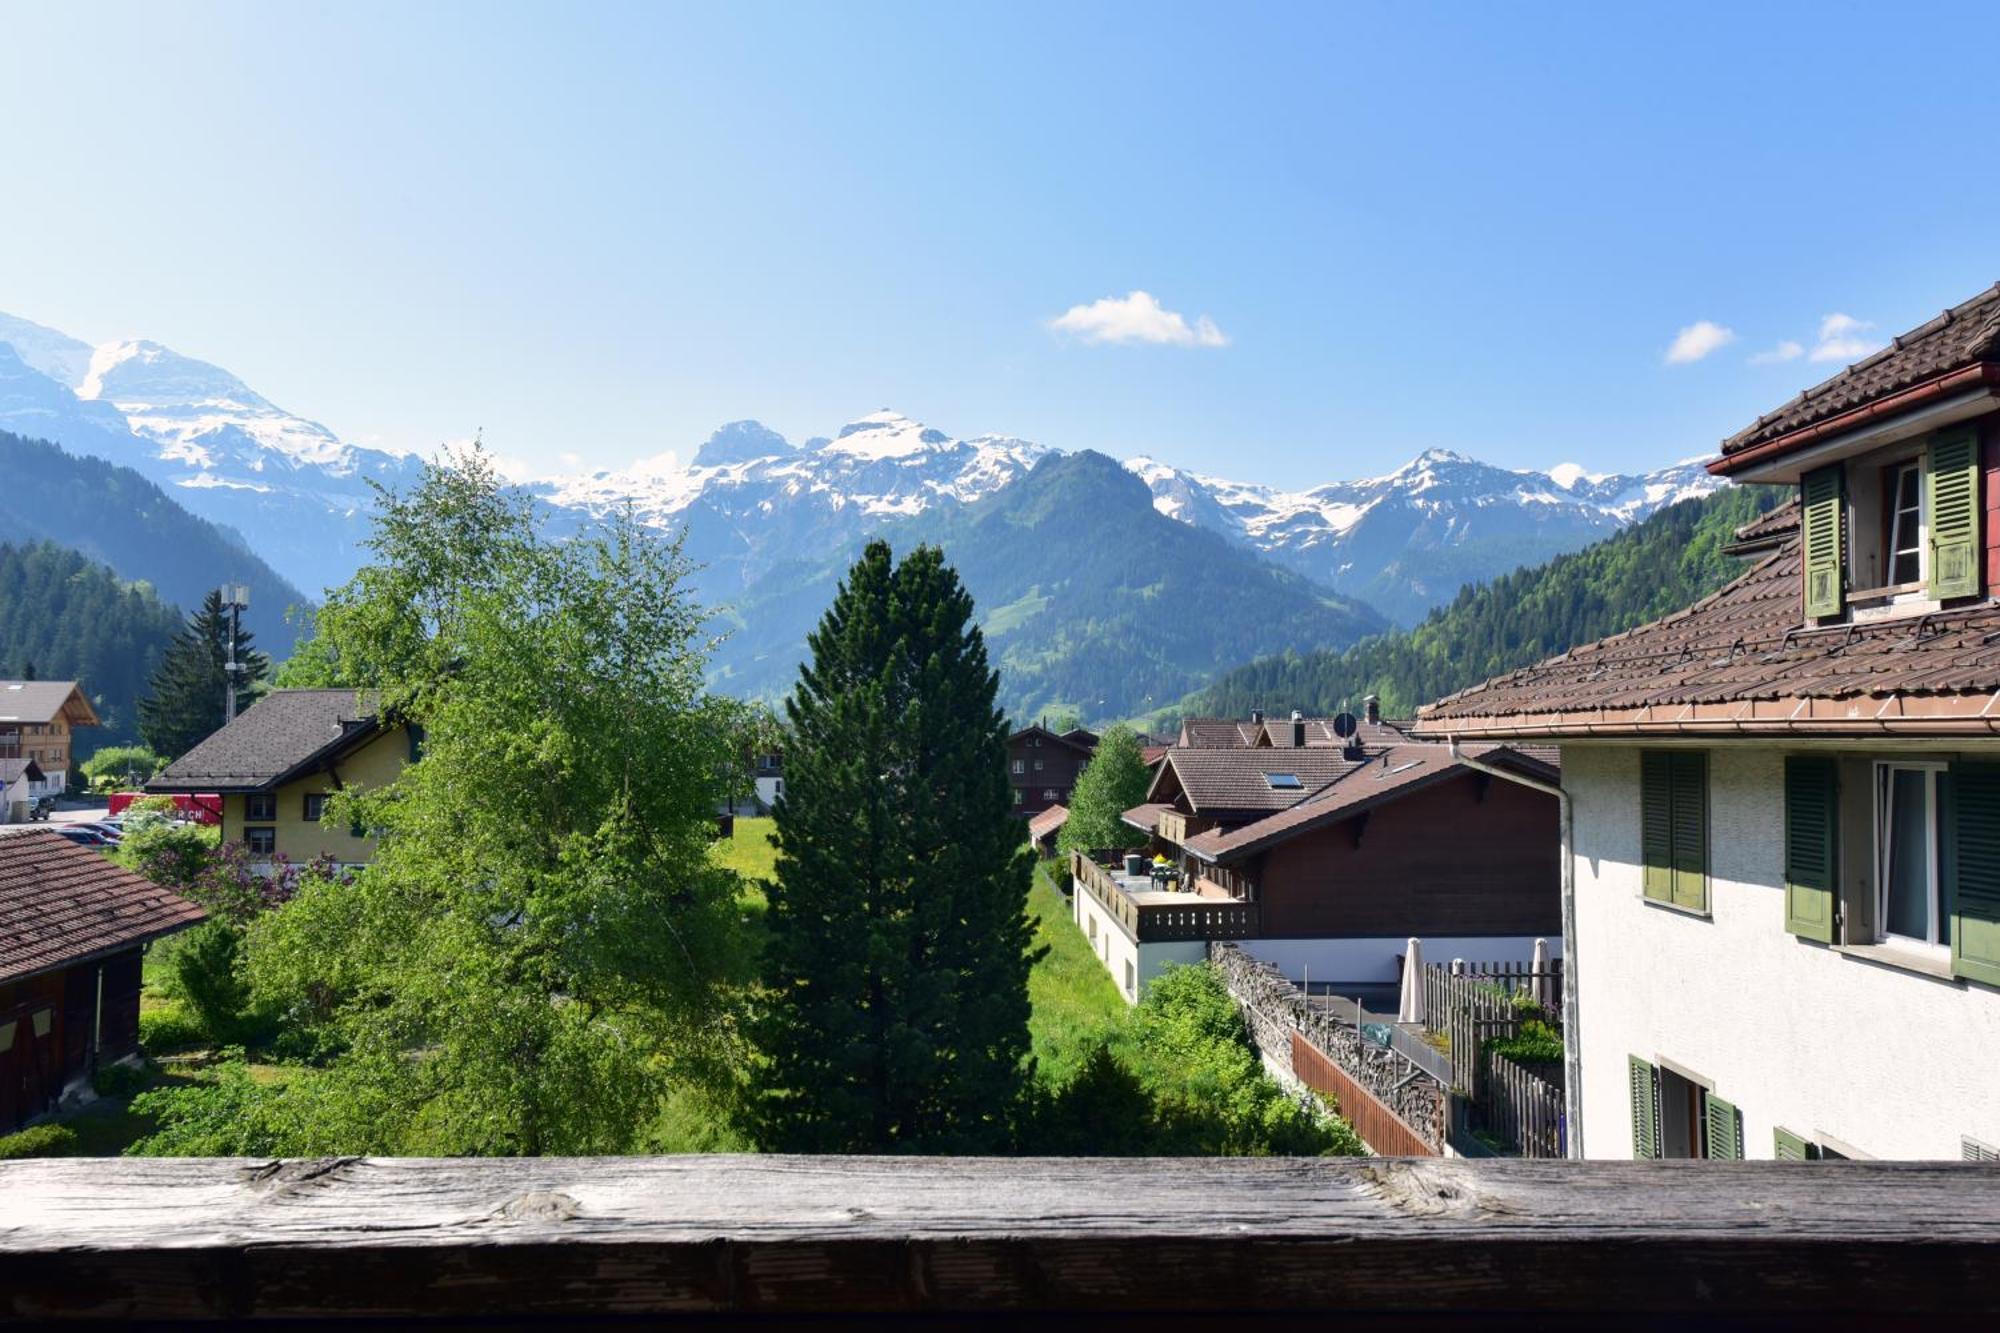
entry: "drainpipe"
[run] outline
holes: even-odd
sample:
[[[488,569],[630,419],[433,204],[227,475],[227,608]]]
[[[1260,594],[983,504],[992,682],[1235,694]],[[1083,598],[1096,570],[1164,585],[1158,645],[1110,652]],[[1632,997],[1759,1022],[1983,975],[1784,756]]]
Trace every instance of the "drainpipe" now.
[[[1569,1159],[1583,1158],[1583,1129],[1579,1029],[1582,1015],[1577,1000],[1577,979],[1573,808],[1570,794],[1558,784],[1550,784],[1470,757],[1463,752],[1457,737],[1448,737],[1452,760],[1470,769],[1554,796],[1559,806],[1561,921],[1564,949],[1562,969],[1563,978],[1566,1147]]]

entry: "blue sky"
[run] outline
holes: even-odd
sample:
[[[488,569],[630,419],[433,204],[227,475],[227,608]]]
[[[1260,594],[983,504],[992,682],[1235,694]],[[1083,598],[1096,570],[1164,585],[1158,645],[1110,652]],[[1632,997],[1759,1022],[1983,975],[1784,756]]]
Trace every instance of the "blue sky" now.
[[[231,368],[270,398],[355,440],[423,449],[482,427],[491,446],[540,470],[603,466],[694,444],[722,421],[754,415],[797,440],[886,405],[957,434],[1000,432],[1286,485],[1379,472],[1434,444],[1510,465],[1639,469],[1698,453],[1840,364],[1813,360],[1828,315],[1827,355],[1903,330],[2000,278],[2000,188],[1987,145],[1997,94],[1963,60],[2000,37],[2000,6],[1716,5],[904,6],[798,4],[674,6],[13,5],[0,52],[0,308],[94,340],[143,335]]]

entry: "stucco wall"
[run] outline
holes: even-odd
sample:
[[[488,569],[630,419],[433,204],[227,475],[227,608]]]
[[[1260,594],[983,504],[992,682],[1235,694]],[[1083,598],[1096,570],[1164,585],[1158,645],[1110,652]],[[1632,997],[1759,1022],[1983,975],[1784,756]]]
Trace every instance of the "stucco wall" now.
[[[1886,1158],[1957,1158],[1962,1134],[2000,1144],[2000,990],[1925,976],[1848,956],[1786,933],[1783,900],[1783,750],[1763,745],[1709,751],[1710,915],[1701,918],[1644,901],[1639,866],[1639,751],[1632,747],[1565,746],[1564,782],[1574,799],[1577,906],[1578,1037],[1582,1059],[1584,1147],[1590,1158],[1629,1158],[1632,1148],[1628,1060],[1632,1055],[1702,1077],[1741,1111],[1746,1156],[1771,1159],[1775,1126]]]
[[[1198,963],[1207,958],[1207,942],[1198,940],[1137,943],[1089,892],[1080,890],[1073,894],[1072,911],[1077,926],[1129,1004],[1137,1004],[1147,984],[1160,975],[1168,965]]]
[[[338,787],[376,789],[395,781],[409,757],[409,741],[403,729],[398,728],[381,734],[335,764],[333,773],[312,774],[276,790],[275,849],[294,863],[304,863],[325,855],[342,864],[364,863],[371,860],[376,846],[372,838],[354,836],[345,821],[307,821],[303,814],[305,793],[336,791]],[[237,793],[224,796],[222,838],[234,842],[244,837],[246,797]]]
[[[1314,982],[1384,984],[1401,982],[1400,958],[1408,951],[1408,935],[1387,938],[1299,939],[1252,938],[1238,941],[1245,952],[1280,969],[1289,978]],[[1562,941],[1559,932],[1543,936],[1420,936],[1425,964],[1449,964],[1455,957],[1474,962],[1530,962],[1536,938],[1546,939],[1550,957],[1561,957]]]

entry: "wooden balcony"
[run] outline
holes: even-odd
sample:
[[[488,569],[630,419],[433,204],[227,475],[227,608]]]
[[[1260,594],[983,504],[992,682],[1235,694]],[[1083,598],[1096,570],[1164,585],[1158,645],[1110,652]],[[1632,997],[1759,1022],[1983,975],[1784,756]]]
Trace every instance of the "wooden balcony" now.
[[[710,1328],[723,1316],[783,1321],[819,1312],[943,1328],[974,1314],[1088,1313],[1093,1328],[1179,1328],[1197,1314],[1302,1327],[1299,1311],[1333,1315],[1342,1329],[1684,1327],[1691,1320],[1749,1328],[1988,1327],[2000,1310],[2000,1164],[1463,1161],[1444,1159],[1026,1159],[722,1156],[614,1159],[314,1160],[45,1159],[0,1164],[0,1318],[18,1321],[362,1320],[507,1327],[676,1319]]]
[[[1141,943],[1194,940],[1224,940],[1256,937],[1260,915],[1255,903],[1234,899],[1210,897],[1191,892],[1166,891],[1152,886],[1150,878],[1125,876],[1112,871],[1079,852],[1071,852],[1072,877],[1080,891],[1089,892],[1134,939]]]

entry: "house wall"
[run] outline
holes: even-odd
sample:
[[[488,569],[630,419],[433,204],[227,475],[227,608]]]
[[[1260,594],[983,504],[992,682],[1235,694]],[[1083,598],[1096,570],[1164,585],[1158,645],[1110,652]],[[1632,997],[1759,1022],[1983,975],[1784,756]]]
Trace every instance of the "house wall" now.
[[[304,818],[304,798],[307,793],[330,793],[342,787],[372,789],[388,785],[398,777],[409,758],[409,740],[404,728],[389,729],[335,763],[331,772],[311,774],[277,789],[277,818],[269,824],[276,829],[276,851],[295,863],[304,863],[325,855],[342,864],[361,864],[373,859],[375,839],[355,836],[344,821],[309,821]],[[232,792],[224,795],[221,834],[224,842],[241,840],[244,836],[247,796]]]
[[[1629,1057],[1635,1056],[1708,1081],[1742,1112],[1746,1156],[1773,1158],[1775,1126],[1882,1158],[1957,1158],[1962,1134],[2000,1145],[2000,989],[1924,975],[1861,959],[1789,935],[1783,920],[1783,748],[1762,743],[1753,748],[1709,751],[1710,913],[1699,917],[1647,902],[1641,895],[1639,750],[1631,747],[1564,746],[1564,785],[1573,793],[1575,821],[1577,1032],[1582,1064],[1584,1149],[1593,1158],[1629,1158],[1632,1151]]]
[[[1021,799],[1012,808],[1016,815],[1026,818],[1057,804],[1068,804],[1078,775],[1089,762],[1090,755],[1048,733],[1031,732],[1008,741],[1008,779]],[[1016,762],[1021,764],[1023,772],[1014,772]],[[1052,789],[1057,794],[1052,798],[1043,795]],[[1039,771],[1034,767],[1038,761],[1044,766]]]
[[[1518,784],[1469,772],[1367,811],[1356,842],[1357,817],[1292,839],[1266,852],[1253,871],[1264,939],[1394,938],[1399,953],[1408,936],[1559,937],[1561,929],[1559,816],[1555,797]]]
[[[1072,898],[1073,919],[1128,1004],[1137,1004],[1147,986],[1171,964],[1198,964],[1207,958],[1207,942],[1199,940],[1138,943],[1089,892],[1076,891]]]
[[[1396,936],[1307,939],[1254,938],[1237,941],[1243,951],[1278,968],[1290,979],[1314,984],[1351,982],[1375,985],[1401,982],[1401,958],[1408,952],[1408,936]],[[1449,964],[1454,958],[1474,962],[1529,962],[1537,939],[1545,940],[1550,957],[1561,957],[1562,942],[1559,930],[1538,936],[1524,934],[1468,936],[1419,935],[1426,965]]]

